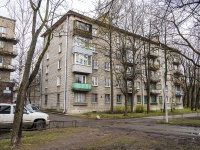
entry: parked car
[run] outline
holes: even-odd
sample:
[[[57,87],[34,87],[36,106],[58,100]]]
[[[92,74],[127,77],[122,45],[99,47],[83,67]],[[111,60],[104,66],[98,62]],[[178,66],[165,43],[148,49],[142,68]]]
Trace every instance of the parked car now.
[[[34,112],[30,111],[25,105],[23,112],[23,122],[22,127],[25,128],[31,128],[42,129],[46,127],[49,123],[49,115],[45,113],[39,112]],[[12,126],[14,118],[14,114],[16,106],[16,104],[14,104],[0,103],[0,128],[12,128]]]
[[[26,107],[33,112],[40,112],[39,105],[35,104],[27,104]]]

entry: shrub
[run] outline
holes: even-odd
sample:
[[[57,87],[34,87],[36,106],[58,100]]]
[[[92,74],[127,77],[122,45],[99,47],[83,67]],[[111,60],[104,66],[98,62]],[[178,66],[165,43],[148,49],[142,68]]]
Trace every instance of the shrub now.
[[[125,109],[125,106],[115,106],[114,109],[114,113],[119,114],[120,114],[124,113]],[[129,105],[127,108],[127,112],[131,112],[131,107]]]
[[[136,113],[143,113],[144,111],[144,106],[140,105],[136,105]]]

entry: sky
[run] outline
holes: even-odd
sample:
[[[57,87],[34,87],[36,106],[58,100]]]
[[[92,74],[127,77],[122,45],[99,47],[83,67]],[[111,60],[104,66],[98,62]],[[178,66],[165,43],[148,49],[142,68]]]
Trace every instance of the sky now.
[[[94,9],[93,2],[96,0],[67,0],[65,1],[69,2],[71,9],[73,9],[75,11],[85,12],[89,12]],[[0,0],[0,16],[1,16],[9,18],[9,15],[5,7],[6,4],[8,0]]]

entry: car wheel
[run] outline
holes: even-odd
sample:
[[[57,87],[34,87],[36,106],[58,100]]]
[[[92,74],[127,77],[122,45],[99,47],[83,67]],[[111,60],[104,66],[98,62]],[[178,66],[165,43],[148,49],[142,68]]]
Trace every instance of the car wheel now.
[[[37,124],[35,125],[37,130],[41,130],[45,129],[46,123],[45,125],[45,121],[39,120],[35,123]]]

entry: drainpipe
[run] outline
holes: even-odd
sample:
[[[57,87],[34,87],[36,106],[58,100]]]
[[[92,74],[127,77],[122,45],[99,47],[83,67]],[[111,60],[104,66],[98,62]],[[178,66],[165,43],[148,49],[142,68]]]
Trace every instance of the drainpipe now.
[[[64,81],[64,104],[63,113],[66,113],[66,105],[67,97],[66,99],[67,95],[66,97],[67,93],[67,63],[68,49],[68,35],[69,37],[68,33],[69,29],[68,31],[69,25],[69,18],[67,15],[66,22],[67,22],[66,27],[66,44],[65,59],[65,66]]]

